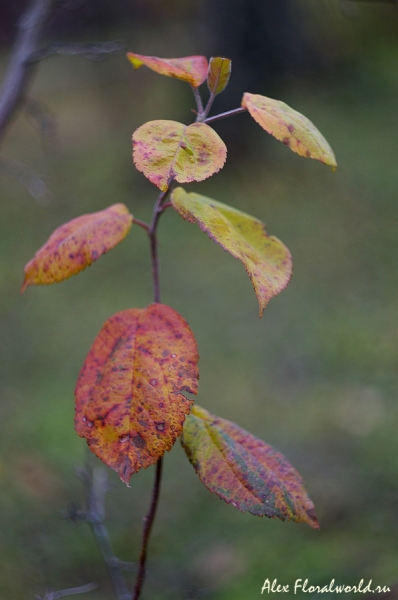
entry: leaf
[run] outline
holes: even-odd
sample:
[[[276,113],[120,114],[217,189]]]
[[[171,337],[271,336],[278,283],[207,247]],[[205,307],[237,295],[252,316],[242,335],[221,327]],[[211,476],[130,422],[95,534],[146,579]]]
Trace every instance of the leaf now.
[[[206,57],[197,55],[173,59],[166,59],[155,57],[142,55],[129,52],[127,57],[133,65],[135,69],[139,69],[143,64],[159,74],[179,79],[187,82],[193,86],[198,87],[206,80],[208,67],[208,63]]]
[[[122,241],[128,233],[131,227],[133,218],[124,204],[115,204],[101,211],[81,216],[66,223],[55,230],[43,247],[39,249],[32,260],[24,268],[25,277],[21,290],[22,294],[28,286],[33,284],[38,285],[60,282],[80,272]]]
[[[301,477],[284,456],[267,444],[232,422],[215,416],[195,404],[185,422],[181,441],[189,459],[198,474],[200,479],[209,490],[242,512],[248,512],[257,516],[277,517],[282,520],[291,520],[297,522],[305,522],[315,529],[319,528],[313,505],[307,494]]]
[[[283,290],[289,282],[292,271],[292,264],[290,252],[282,242],[275,237],[268,234],[263,223],[255,218],[229,206],[195,193],[188,193],[182,188],[177,188],[172,192],[171,199],[173,206],[184,219],[197,224],[210,238],[243,263],[254,287],[259,304],[261,317],[269,300]]]
[[[179,183],[185,183],[204,180],[220,170],[225,163],[227,150],[225,144],[214,130],[206,124],[196,123],[186,126],[178,122],[166,120],[156,120],[145,123],[133,133],[133,160],[137,169],[141,172],[155,185],[163,191],[168,190],[168,182],[171,177],[175,178]]]
[[[333,151],[327,141],[310,120],[284,103],[258,94],[244,93],[242,101],[242,107],[246,108],[257,123],[270,134],[301,156],[317,160],[336,169],[337,165]]]
[[[196,341],[188,325],[178,313],[166,305],[153,304],[143,309],[129,309],[118,313],[106,321],[90,350],[82,367],[75,390],[76,400],[75,427],[78,434],[86,439],[89,447],[105,464],[117,471],[122,481],[127,482],[134,473],[155,463],[174,444],[175,440],[181,433],[185,415],[189,412],[192,402],[183,395],[183,391],[196,394],[198,375],[198,355]]]
[[[212,57],[210,61],[207,79],[208,86],[210,91],[214,96],[222,92],[226,87],[228,83],[230,77],[231,71],[231,60],[226,58],[220,57]]]

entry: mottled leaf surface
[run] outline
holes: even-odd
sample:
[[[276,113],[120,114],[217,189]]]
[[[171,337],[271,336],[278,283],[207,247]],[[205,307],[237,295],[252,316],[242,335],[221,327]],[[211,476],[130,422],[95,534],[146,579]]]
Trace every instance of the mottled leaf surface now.
[[[231,60],[227,58],[219,57],[212,57],[210,60],[207,81],[210,92],[214,95],[221,93],[226,87],[228,83],[230,77],[231,71]]]
[[[261,316],[269,300],[283,290],[287,285],[290,279],[292,271],[292,261],[289,251],[280,240],[268,234],[263,223],[255,218],[229,206],[195,193],[188,193],[182,188],[177,188],[172,192],[171,199],[173,206],[183,218],[191,222],[195,223],[215,241],[236,258],[242,261],[253,284],[258,301]]]
[[[284,456],[267,444],[232,422],[215,416],[195,404],[185,422],[181,441],[189,459],[205,486],[212,492],[242,512],[248,512],[257,516],[276,517],[280,519],[306,523],[315,529],[319,528],[313,505],[307,494],[301,477]]]
[[[133,160],[137,169],[143,173],[149,180],[163,191],[167,190],[169,178],[173,177],[180,183],[185,183],[204,180],[220,170],[225,163],[227,150],[225,144],[214,130],[206,124],[196,123],[187,126],[178,122],[166,120],[156,120],[145,123],[133,133]]]
[[[75,391],[76,399],[75,426],[77,432],[81,437],[85,437],[90,448],[105,464],[117,471],[122,481],[127,482],[134,473],[153,464],[170,448],[181,433],[184,420],[193,402],[186,398],[182,392],[196,393],[198,377],[198,355],[196,341],[187,323],[176,311],[162,304],[153,304],[143,309],[129,309],[118,313],[106,321],[87,356],[79,376]]]
[[[199,86],[206,80],[208,68],[208,63],[206,57],[197,55],[179,58],[168,59],[137,54],[128,52],[127,57],[133,65],[135,69],[139,69],[143,64],[159,74],[179,79],[187,82],[195,87]]]
[[[21,293],[30,285],[49,284],[62,281],[81,271],[98,259],[103,254],[114,247],[125,238],[131,227],[133,218],[124,204],[115,204],[101,211],[81,216],[57,228],[43,247],[39,249],[34,258],[26,265],[24,270],[25,276],[21,291]]]
[[[333,168],[337,167],[335,156],[330,146],[324,137],[310,120],[284,103],[258,94],[244,93],[242,101],[242,106],[247,109],[256,122],[264,129],[299,155],[317,160]]]

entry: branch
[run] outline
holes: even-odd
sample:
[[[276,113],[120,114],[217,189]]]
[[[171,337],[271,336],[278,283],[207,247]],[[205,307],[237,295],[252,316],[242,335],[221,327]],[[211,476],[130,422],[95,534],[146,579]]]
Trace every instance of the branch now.
[[[74,517],[86,521],[90,526],[95,537],[100,550],[107,565],[109,574],[117,600],[130,600],[130,594],[121,570],[126,570],[127,563],[118,560],[113,551],[109,538],[108,532],[104,524],[105,514],[105,497],[108,490],[108,478],[105,469],[98,467],[94,467],[90,473],[86,469],[81,469],[78,474],[84,485],[86,494],[87,513],[82,513],[75,510]]]
[[[121,51],[126,48],[125,44],[118,42],[97,42],[95,43],[56,43],[36,51],[31,57],[31,62],[37,62],[54,54],[65,55],[78,55],[88,59],[95,60],[101,59],[108,54]]]
[[[10,178],[16,181],[27,189],[27,190],[41,206],[46,206],[51,203],[53,196],[43,179],[32,170],[29,166],[9,158],[1,157],[0,155],[0,172]]]
[[[31,0],[28,9],[22,16],[18,24],[19,29],[5,76],[0,91],[0,140],[1,140],[13,116],[23,101],[34,70],[34,64],[31,60],[32,56],[37,50],[46,21],[50,13],[54,0]]]
[[[56,591],[51,590],[46,593],[44,597],[35,596],[36,600],[57,600],[64,597],[69,596],[81,594],[86,593],[99,587],[96,583],[90,583],[83,586]]]
[[[142,541],[140,560],[139,570],[135,586],[133,600],[138,600],[141,593],[146,573],[146,563],[148,543],[156,512],[159,498],[162,472],[163,458],[160,458],[156,465],[156,471],[151,503],[149,511],[147,515],[144,519],[144,527]]]

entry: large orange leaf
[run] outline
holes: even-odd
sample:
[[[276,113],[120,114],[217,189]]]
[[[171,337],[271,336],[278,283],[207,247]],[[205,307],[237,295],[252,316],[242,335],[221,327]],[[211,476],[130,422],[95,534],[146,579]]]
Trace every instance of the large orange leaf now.
[[[253,284],[258,301],[261,316],[269,300],[283,290],[287,285],[290,279],[292,271],[292,264],[290,252],[283,243],[275,237],[268,234],[263,223],[255,218],[229,206],[195,193],[188,193],[182,188],[176,188],[172,193],[171,199],[173,206],[185,220],[195,223],[215,241],[236,258],[242,261]]]
[[[143,309],[130,309],[117,313],[104,324],[85,360],[75,389],[76,401],[75,427],[78,434],[86,439],[91,450],[107,465],[118,472],[121,479],[127,483],[134,473],[153,464],[170,448],[181,433],[184,420],[193,402],[184,396],[183,392],[197,393],[198,355],[196,341],[187,323],[176,311],[162,304],[153,304]]]
[[[57,228],[43,247],[39,249],[32,260],[25,267],[24,271],[25,275],[21,293],[30,285],[49,284],[62,281],[83,270],[124,239],[131,227],[133,218],[124,204],[115,204],[101,211],[81,216]]]
[[[204,485],[212,492],[242,512],[248,512],[257,516],[277,517],[282,520],[302,521],[314,528],[319,528],[313,505],[307,494],[301,477],[284,456],[267,444],[232,422],[215,416],[195,404],[185,422],[181,442],[190,460]]]
[[[204,180],[220,170],[225,163],[227,151],[225,144],[214,130],[206,124],[200,123],[194,123],[188,126],[178,122],[166,120],[156,120],[145,123],[133,133],[133,158],[136,168],[140,171],[153,183],[162,190],[166,191],[170,177],[174,177],[179,183],[184,183]]]
[[[206,57],[197,55],[173,59],[167,59],[156,57],[137,54],[129,52],[127,57],[133,65],[136,70],[143,65],[145,65],[157,73],[185,81],[195,87],[200,86],[206,80],[208,67],[208,63]]]
[[[284,103],[258,94],[244,93],[241,105],[248,110],[251,115],[260,126],[299,155],[317,160],[333,168],[338,166],[332,149],[324,137],[310,120]]]

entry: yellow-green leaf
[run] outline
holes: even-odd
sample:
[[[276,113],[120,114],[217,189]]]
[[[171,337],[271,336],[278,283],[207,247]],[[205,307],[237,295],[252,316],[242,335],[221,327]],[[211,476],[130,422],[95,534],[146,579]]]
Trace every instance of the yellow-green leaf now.
[[[30,285],[50,284],[60,282],[81,271],[94,262],[102,255],[122,241],[130,230],[133,218],[124,204],[115,204],[102,211],[84,215],[70,221],[56,229],[43,247],[39,249],[32,260],[26,265],[24,270],[25,276],[21,291],[21,293]]]
[[[184,425],[181,441],[189,459],[204,485],[212,492],[242,512],[248,512],[257,516],[275,517],[280,519],[306,523],[315,529],[319,528],[313,504],[307,494],[301,477],[284,456],[267,444],[232,422],[213,415],[195,404]]]
[[[253,284],[258,301],[261,316],[269,300],[283,290],[287,285],[290,279],[292,271],[292,264],[290,252],[282,242],[275,237],[268,234],[263,223],[255,218],[229,206],[195,193],[188,193],[182,188],[177,188],[172,192],[171,199],[173,206],[184,219],[197,224],[213,240],[236,258],[242,261]]]
[[[166,451],[170,450],[176,439],[181,433],[185,417],[193,401],[185,397],[184,392],[196,394],[198,378],[198,355],[196,341],[187,323],[178,313],[168,306],[155,303],[143,309],[132,308],[119,312],[106,321],[88,353],[80,373],[75,392],[76,398],[75,427],[80,437],[85,437],[90,448],[102,461],[117,472],[122,480],[127,483],[132,474],[155,463]]]
[[[230,77],[231,71],[231,60],[227,58],[219,57],[212,57],[210,60],[207,81],[210,92],[214,95],[221,93],[226,87],[228,83]]]
[[[154,184],[163,191],[167,190],[169,178],[173,178],[180,183],[204,180],[220,170],[225,163],[227,150],[225,144],[214,130],[206,124],[200,123],[195,123],[188,126],[178,122],[166,120],[156,120],[145,123],[133,133],[133,160],[136,168],[140,171]]]
[[[264,129],[299,155],[317,160],[335,169],[337,165],[333,151],[327,141],[310,120],[284,103],[258,94],[244,93],[242,101],[242,107],[246,108],[257,123]]]
[[[136,70],[143,65],[160,74],[182,80],[187,82],[196,88],[205,81],[207,76],[208,64],[206,57],[197,55],[179,58],[167,59],[156,57],[137,54],[128,52],[127,57],[133,65]]]

